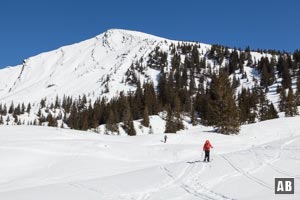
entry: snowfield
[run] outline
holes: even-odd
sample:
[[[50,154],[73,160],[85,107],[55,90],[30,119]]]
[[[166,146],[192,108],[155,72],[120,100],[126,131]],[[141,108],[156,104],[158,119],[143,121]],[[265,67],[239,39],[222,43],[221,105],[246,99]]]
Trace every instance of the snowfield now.
[[[172,42],[178,42],[139,32],[117,29],[111,29],[93,38],[48,52],[42,53],[24,60],[22,64],[14,67],[8,67],[0,70],[0,101],[9,103],[12,101],[16,102],[37,103],[43,98],[54,101],[57,94],[61,99],[64,95],[76,97],[83,94],[94,100],[102,95],[110,98],[118,95],[120,91],[132,91],[136,88],[124,83],[123,79],[127,71],[131,64],[142,58],[146,61],[149,53],[153,51],[156,47],[167,50],[169,46]],[[154,82],[159,71],[151,69],[145,71]],[[140,76],[141,82],[145,82],[145,76]],[[109,92],[105,92],[105,88],[109,88]],[[203,44],[203,49],[209,46]]]
[[[242,126],[240,135],[227,136],[214,133],[211,128],[199,126],[174,134],[169,134],[167,143],[160,142],[163,138],[163,133],[149,134],[140,135],[135,137],[104,135],[87,132],[45,127],[23,126],[0,126],[0,200],[68,200],[97,200],[102,199],[107,200],[120,199],[129,200],[202,199],[206,200],[235,199],[251,200],[256,199],[300,199],[300,117],[293,118],[283,118]],[[295,195],[274,195],[274,177],[293,177],[295,181]],[[214,148],[211,153],[212,162],[203,164],[202,144],[209,138]]]
[[[207,66],[215,67],[216,63],[205,55],[210,51],[211,45],[207,44],[172,40],[140,32],[118,29],[110,29],[105,32],[85,41],[62,47],[58,49],[40,54],[23,60],[23,63],[14,67],[10,66],[0,70],[0,103],[7,103],[8,105],[13,101],[16,103],[31,103],[33,107],[37,107],[42,98],[46,98],[50,102],[54,102],[56,97],[63,98],[64,95],[76,98],[80,95],[84,94],[93,101],[99,97],[106,97],[109,99],[118,95],[122,90],[126,93],[130,91],[135,91],[136,87],[126,82],[127,73],[131,65],[141,60],[144,67],[142,74],[135,68],[135,73],[141,83],[152,81],[156,87],[160,70],[148,67],[149,54],[155,51],[156,48],[168,54],[168,65],[165,70],[169,70],[172,66],[171,59],[170,45],[187,44],[199,45],[198,51],[201,53],[200,58],[207,58]],[[271,54],[262,54],[255,52],[251,52],[251,56],[255,61],[260,60],[262,56],[271,58]],[[254,70],[245,64],[245,71],[249,77],[253,78],[253,76],[259,79],[259,77]],[[250,81],[242,80],[242,86],[247,88],[255,85],[251,78]],[[182,54],[181,59],[182,64],[185,58]],[[226,66],[224,62],[221,66]]]

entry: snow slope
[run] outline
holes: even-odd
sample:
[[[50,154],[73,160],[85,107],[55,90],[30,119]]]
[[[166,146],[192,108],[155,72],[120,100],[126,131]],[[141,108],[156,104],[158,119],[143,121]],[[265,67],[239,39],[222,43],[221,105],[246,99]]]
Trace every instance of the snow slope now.
[[[11,200],[29,200],[52,199],[93,200],[134,199],[138,200],[193,199],[217,200],[222,199],[242,199],[246,200],[259,199],[299,199],[300,173],[300,131],[299,117],[283,118],[242,126],[240,135],[227,136],[214,133],[210,128],[200,126],[174,134],[169,134],[168,143],[162,143],[163,134],[142,135],[134,137],[124,136],[101,135],[87,132],[44,127],[24,126],[0,126],[0,199]],[[296,195],[274,195],[274,177],[295,177]],[[212,162],[203,164],[202,145],[206,139],[210,139],[214,147],[211,153]]]
[[[15,67],[10,67],[0,70],[0,102],[7,102],[13,101],[18,102],[38,102],[45,97],[50,100],[53,100],[57,94],[60,98],[64,95],[78,97],[78,95],[86,94],[90,98],[95,99],[104,93],[105,86],[111,90],[106,96],[110,97],[115,95],[124,90],[128,91],[133,88],[121,82],[124,75],[132,63],[149,54],[156,46],[168,46],[172,42],[162,38],[139,32],[116,29],[111,29],[91,39],[72,45],[62,47],[56,50],[40,54],[36,56],[26,59],[22,64]],[[149,73],[155,75],[150,69]],[[106,80],[109,75],[111,80]]]
[[[46,97],[52,103],[57,95],[61,98],[65,95],[75,97],[84,94],[90,99],[94,100],[100,96],[105,96],[109,98],[117,95],[121,91],[131,91],[135,89],[132,85],[126,84],[125,80],[125,75],[130,66],[137,61],[143,60],[145,67],[143,74],[137,74],[142,83],[146,80],[151,80],[156,85],[159,71],[146,66],[146,63],[149,57],[149,53],[153,52],[157,47],[168,54],[168,67],[171,67],[171,59],[170,44],[176,45],[191,42],[175,41],[135,31],[116,29],[111,29],[95,37],[82,42],[67,46],[48,52],[37,55],[24,60],[22,64],[14,67],[8,67],[0,70],[0,103],[11,103],[11,101],[27,104],[29,102],[32,104],[39,103],[41,99]],[[210,50],[211,45],[200,43],[192,43],[199,45],[200,58],[206,57],[206,53]],[[271,55],[252,52],[253,60],[257,61],[263,56],[271,57]],[[214,68],[217,67],[216,63],[212,60],[207,59],[207,64]],[[242,85],[247,86],[252,86],[251,81]],[[250,78],[253,72],[246,70]],[[184,57],[182,57],[182,62],[184,61]]]

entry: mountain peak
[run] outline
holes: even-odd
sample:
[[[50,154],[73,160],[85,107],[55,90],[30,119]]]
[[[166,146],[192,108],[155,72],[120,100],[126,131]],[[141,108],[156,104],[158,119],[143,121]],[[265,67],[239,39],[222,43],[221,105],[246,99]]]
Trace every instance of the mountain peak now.
[[[76,97],[81,94],[85,94],[89,96],[93,99],[103,95],[109,98],[115,96],[121,91],[131,91],[133,87],[123,82],[126,73],[132,64],[141,59],[146,61],[149,54],[158,46],[167,50],[169,46],[166,39],[141,32],[121,29],[110,29],[93,38],[74,44],[62,47],[58,49],[40,54],[27,59],[24,63],[12,68],[11,70],[0,70],[0,100],[4,102],[18,101],[31,102],[39,102],[41,98],[53,99],[56,95],[61,96],[66,95]],[[109,89],[109,92],[105,92]]]
[[[156,87],[158,80],[162,58],[166,60],[164,65],[168,71],[172,68],[172,64],[171,60],[172,56],[171,48],[175,48],[180,41],[174,41],[137,31],[118,29],[108,29],[108,30],[93,38],[74,44],[62,47],[52,51],[40,54],[25,60],[24,63],[12,68],[0,70],[0,102],[25,102],[38,103],[42,98],[55,99],[56,95],[60,97],[65,95],[75,97],[85,94],[90,98],[94,100],[99,97],[106,97],[109,99],[116,96],[122,91],[126,93],[135,89],[134,85],[130,84],[130,80],[140,79],[141,83],[151,80]],[[197,45],[199,53],[199,58],[206,58],[207,53],[210,49],[210,45],[190,42],[191,45]],[[206,60],[207,65],[211,66],[215,65],[213,60]],[[182,55],[182,63],[184,59],[184,55]],[[179,48],[179,52],[184,51]],[[136,65],[137,61],[140,64]]]
[[[161,40],[165,40],[167,39],[163,38],[150,34],[138,31],[137,31],[122,29],[112,28],[114,29],[109,29],[104,32],[101,34],[100,35],[107,38],[117,39],[118,37],[125,38],[133,38],[144,39]]]

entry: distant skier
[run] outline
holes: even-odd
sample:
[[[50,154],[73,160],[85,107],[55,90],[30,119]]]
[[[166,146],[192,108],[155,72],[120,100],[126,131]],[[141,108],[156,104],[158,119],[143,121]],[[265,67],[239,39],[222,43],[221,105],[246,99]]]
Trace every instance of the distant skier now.
[[[210,148],[214,148],[213,147],[210,142],[209,140],[206,140],[203,146],[203,151],[205,151],[205,155],[204,162],[206,161],[209,162],[210,158]]]
[[[167,141],[167,137],[168,138],[166,134],[164,137],[164,143],[168,142]]]

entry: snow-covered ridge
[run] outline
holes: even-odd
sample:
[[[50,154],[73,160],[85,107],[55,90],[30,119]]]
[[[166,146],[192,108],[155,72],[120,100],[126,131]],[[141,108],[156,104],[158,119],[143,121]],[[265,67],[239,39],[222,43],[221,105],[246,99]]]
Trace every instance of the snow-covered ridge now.
[[[152,51],[158,47],[163,51],[170,53],[170,45],[173,44],[177,45],[180,41],[171,40],[140,32],[117,29],[111,29],[95,37],[75,44],[62,47],[58,49],[37,55],[24,60],[22,64],[14,67],[5,68],[0,70],[0,103],[20,102],[29,103],[27,102],[35,103],[46,97],[49,101],[54,100],[57,95],[61,97],[64,95],[76,97],[83,94],[93,100],[100,96],[105,96],[109,98],[117,95],[121,91],[128,91],[136,89],[131,85],[125,83],[124,80],[125,75],[131,64],[141,59],[145,62]],[[144,76],[139,77],[142,82],[150,79],[155,85],[157,80],[158,70],[147,68]],[[199,51],[205,55],[210,49],[211,45],[196,43],[201,45]],[[253,53],[254,58],[259,58],[263,55],[257,53]]]
[[[77,96],[84,93],[92,98],[100,95],[104,87],[103,82],[109,75],[115,81],[111,81],[109,86],[112,90],[111,95],[113,96],[120,90],[129,90],[130,87],[120,83],[124,74],[134,60],[137,60],[151,52],[158,44],[167,40],[162,38],[139,32],[116,29],[111,29],[95,37],[82,42],[67,46],[26,59],[21,65],[0,70],[0,102],[7,102],[13,101],[35,102],[45,97],[53,98],[57,95],[61,96],[65,94],[72,96]]]

